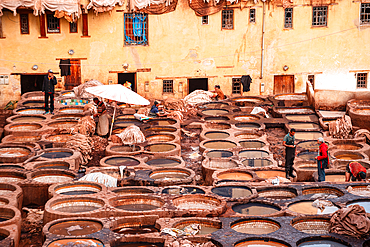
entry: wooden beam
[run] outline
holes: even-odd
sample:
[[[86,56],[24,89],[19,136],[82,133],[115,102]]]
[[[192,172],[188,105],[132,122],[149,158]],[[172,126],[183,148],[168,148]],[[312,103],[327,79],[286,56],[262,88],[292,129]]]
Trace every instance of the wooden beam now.
[[[56,60],[63,60],[67,59],[74,60],[87,60],[87,58],[56,58]]]
[[[151,72],[151,68],[139,68],[141,69],[137,69],[137,72]]]
[[[88,14],[82,14],[82,37],[91,37],[89,36],[88,27]]]
[[[2,16],[0,16],[0,38],[5,38],[3,34],[2,18]]]
[[[46,27],[45,18],[45,14],[41,14],[39,15],[40,27],[40,37],[38,38],[47,38],[46,33]]]

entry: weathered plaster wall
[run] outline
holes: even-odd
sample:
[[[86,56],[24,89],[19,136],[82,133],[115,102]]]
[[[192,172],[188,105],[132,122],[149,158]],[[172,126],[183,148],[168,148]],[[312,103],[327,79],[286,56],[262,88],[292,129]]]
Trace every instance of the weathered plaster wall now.
[[[311,27],[312,17],[312,8],[306,0],[294,1],[293,29],[284,29],[284,8],[266,4],[266,20],[264,71],[264,76],[260,80],[261,62],[262,4],[248,3],[247,8],[234,8],[234,30],[221,30],[221,12],[209,16],[209,25],[201,25],[201,18],[196,16],[185,0],[180,0],[175,11],[167,14],[149,16],[149,46],[124,46],[123,41],[124,28],[123,23],[123,13],[115,11],[124,7],[118,7],[111,13],[102,13],[97,16],[93,13],[89,13],[89,38],[81,38],[81,20],[78,21],[78,34],[70,34],[67,21],[61,18],[61,34],[47,34],[47,39],[39,39],[39,18],[30,14],[30,35],[20,35],[19,15],[14,16],[8,11],[4,12],[3,21],[4,39],[0,39],[0,73],[33,73],[32,65],[37,64],[39,68],[36,72],[46,72],[49,68],[59,71],[57,58],[83,58],[81,72],[82,82],[87,79],[97,79],[106,84],[111,80],[116,84],[118,79],[117,74],[108,71],[123,71],[122,63],[129,63],[128,73],[143,68],[151,68],[151,72],[137,72],[137,87],[140,94],[150,98],[182,97],[187,94],[187,79],[209,77],[209,88],[213,89],[214,85],[219,84],[226,94],[231,95],[232,77],[250,74],[253,79],[250,92],[243,95],[273,94],[274,75],[295,75],[295,92],[305,92],[308,74],[315,74],[315,89],[356,90],[356,79],[353,71],[369,70],[370,57],[365,55],[370,53],[370,28],[358,26],[360,2],[338,1],[338,4],[328,6],[328,27]],[[10,85],[1,85],[0,106],[20,97],[20,76],[12,76]],[[162,94],[162,78],[174,79],[174,94]],[[256,8],[256,24],[249,23],[249,7]],[[149,82],[149,90],[145,93],[144,86],[145,82]],[[259,92],[262,81],[265,85],[265,92]],[[179,83],[183,83],[183,94],[178,91]],[[67,55],[70,48],[76,52],[73,56]],[[290,66],[287,71],[282,70],[284,65]],[[324,99],[328,96],[324,94],[320,98]]]

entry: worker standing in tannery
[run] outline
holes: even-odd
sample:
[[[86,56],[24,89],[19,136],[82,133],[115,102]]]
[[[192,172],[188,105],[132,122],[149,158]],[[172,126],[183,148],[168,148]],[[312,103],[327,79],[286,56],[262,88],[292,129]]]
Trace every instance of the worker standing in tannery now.
[[[286,148],[285,166],[286,176],[287,179],[290,179],[290,177],[294,178],[296,177],[293,173],[293,164],[295,156],[295,133],[295,129],[292,128],[286,136],[284,137],[283,142],[283,146],[287,147]]]
[[[318,156],[314,158],[317,160],[318,170],[318,181],[321,182],[325,181],[325,169],[328,168],[329,162],[328,150],[328,146],[327,145],[322,137],[321,137],[319,138],[318,138],[317,142],[319,145],[319,147]]]
[[[219,85],[215,85],[214,89],[216,90],[212,91],[211,92],[215,93],[214,98],[217,100],[222,100],[226,99],[226,98],[222,90],[221,90]]]
[[[346,167],[345,178],[345,182],[349,182],[351,178],[352,181],[362,181],[366,179],[366,168],[361,165],[360,163],[356,162],[350,162]]]
[[[55,75],[54,77],[53,72],[50,68],[48,71],[48,74],[44,76],[43,80],[42,91],[45,97],[44,98],[45,102],[44,103],[45,113],[43,114],[47,114],[50,112],[51,114],[55,114],[53,113],[54,109],[54,99],[55,85],[57,85],[57,81]],[[50,99],[50,108],[49,105],[49,97]]]
[[[106,107],[103,101],[99,101],[98,97],[93,99],[94,102],[97,106],[97,114],[94,115],[94,118],[98,118],[98,122],[97,126],[96,131],[98,135],[103,136],[107,135],[109,131],[109,121],[108,116],[106,111]]]

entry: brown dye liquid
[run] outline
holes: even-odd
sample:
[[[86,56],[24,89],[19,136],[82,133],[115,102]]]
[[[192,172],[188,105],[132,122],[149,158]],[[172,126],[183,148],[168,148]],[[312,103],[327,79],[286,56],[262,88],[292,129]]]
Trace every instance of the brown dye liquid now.
[[[247,181],[252,179],[253,178],[252,175],[248,174],[249,173],[235,172],[228,172],[226,173],[225,173],[218,175],[218,179],[233,180],[242,180]]]
[[[337,148],[341,150],[358,150],[362,148],[360,145],[356,146],[358,145],[348,144],[342,144],[340,145],[335,145],[336,147]]]
[[[55,128],[62,128],[60,129],[67,128],[71,128],[77,125],[77,122],[69,122],[65,121],[67,122],[57,123],[52,123],[48,125]]]
[[[313,165],[311,166],[299,166],[298,169],[306,170],[313,171],[317,171],[318,167],[317,169],[317,165]]]
[[[258,117],[250,116],[237,116],[233,118],[237,121],[255,121],[260,119]]]
[[[113,158],[112,158],[105,160],[105,164],[113,166],[136,166],[140,164],[140,162],[136,160],[131,158],[121,157],[115,157]]]
[[[149,123],[152,125],[161,126],[165,126],[175,124],[176,122],[177,121],[165,120],[156,120],[158,121],[153,121]]]
[[[334,182],[345,182],[345,175],[343,174],[344,175],[336,174],[326,174],[325,177],[325,181]]]
[[[314,111],[308,108],[291,108],[293,109],[287,108],[281,108],[276,110],[281,114],[297,114],[295,113],[303,114],[301,113],[309,114],[313,114],[314,112]]]
[[[151,165],[149,166],[162,167],[172,167],[180,165],[181,163],[178,161],[170,159],[154,159],[146,162],[146,164]]]
[[[56,211],[64,212],[69,213],[80,213],[87,212],[99,209],[100,207],[85,205],[86,206],[81,206],[75,205],[77,206],[67,206],[56,209]]]
[[[126,122],[116,122],[114,125],[114,126],[121,127],[125,128],[132,125],[138,125],[141,123],[139,122],[132,121],[128,121]]]
[[[318,138],[323,136],[324,135],[320,132],[309,132],[311,131],[303,132],[297,131],[295,135],[295,138],[301,140],[317,140]]]
[[[245,159],[247,160],[243,160],[242,163],[243,165],[251,167],[264,167],[272,165],[272,161],[264,159]]]
[[[117,228],[113,230],[113,231],[119,234],[133,234],[131,235],[143,234],[159,232],[159,230],[153,226],[151,225],[144,226],[146,225],[140,226],[124,226],[124,225]]]
[[[317,116],[315,115],[288,115],[285,117],[289,120],[294,121],[308,121],[317,122],[319,120]]]
[[[137,147],[133,146],[129,146],[123,145],[125,146],[114,146],[110,149],[113,151],[118,152],[132,152],[139,151],[140,149],[140,148],[136,146]]]
[[[14,122],[24,122],[28,123],[33,122],[39,122],[45,120],[44,118],[38,117],[17,117],[19,118],[15,118],[11,121]]]
[[[118,245],[114,245],[117,247],[160,247],[164,246],[161,244],[157,244],[141,242],[137,242],[133,243],[122,243]]]
[[[243,141],[238,143],[240,144],[240,145],[245,148],[255,148],[255,149],[264,147],[265,145],[265,143],[258,141]]]
[[[155,127],[146,129],[147,131],[151,131],[159,133],[164,132],[176,132],[177,129],[175,128],[166,127],[158,128],[160,127],[156,128]]]
[[[318,153],[316,152],[302,152],[304,153],[300,153],[299,152],[298,157],[306,161],[315,161],[315,157],[319,156],[318,155]]]
[[[363,157],[361,155],[357,154],[346,153],[344,154],[337,155],[335,156],[337,159],[344,160],[354,160],[363,159]]]
[[[43,183],[59,183],[68,182],[74,179],[70,176],[56,175],[40,175],[42,176],[34,177],[33,180],[35,181]]]
[[[241,151],[239,154],[240,157],[253,158],[263,158],[268,156],[269,154],[265,151],[261,151],[257,150],[255,151],[250,150],[246,151]]]
[[[317,129],[321,127],[317,124],[311,123],[290,123],[288,124],[290,128],[301,129]]]
[[[73,246],[92,247],[104,247],[104,244],[101,242],[97,240],[93,239],[61,239],[54,241],[47,246],[50,247],[68,247]]]
[[[69,169],[69,165],[59,164],[48,164],[46,165],[42,165],[35,168],[40,169],[58,169],[67,170]]]
[[[69,236],[75,236],[86,235],[94,233],[100,231],[103,227],[101,223],[92,221],[86,221],[80,220],[82,221],[70,221],[59,223],[53,225],[49,228],[49,232],[53,234]]]
[[[159,208],[159,206],[148,204],[125,204],[127,205],[122,205],[116,206],[116,208],[127,211],[149,211],[154,210]]]
[[[175,145],[165,144],[155,144],[153,145],[147,146],[146,149],[151,152],[167,152],[175,149],[176,147]]]
[[[205,134],[205,137],[211,139],[225,139],[229,137],[230,135],[228,133],[222,132],[209,132]]]
[[[226,114],[229,112],[225,110],[211,109],[210,110],[206,110],[202,111],[203,114],[213,116],[221,115]]]
[[[229,106],[228,104],[214,103],[210,103],[203,105],[207,108],[225,108]]]
[[[370,115],[370,109],[358,109],[354,110],[355,113],[363,115]]]
[[[29,103],[24,103],[23,106],[30,107],[43,107],[44,105],[44,103],[42,102],[27,102]]]
[[[241,187],[233,186],[224,186],[220,187],[217,187],[212,189],[212,193],[214,193],[220,196],[230,198],[235,198],[246,197],[252,195],[252,193],[250,189]]]
[[[0,148],[0,158],[11,157],[22,157],[26,156],[30,154],[30,151],[28,149],[20,148]]]
[[[327,206],[322,210],[312,206],[313,201],[305,201],[301,202],[295,203],[289,206],[288,205],[288,209],[294,212],[304,214],[329,214],[334,212],[339,209],[338,208],[334,206]]]
[[[206,142],[202,145],[205,145],[203,146],[209,149],[228,149],[236,147],[236,144],[231,142],[221,141],[209,141],[211,142]]]
[[[269,171],[255,171],[258,177],[262,178],[266,178],[267,179],[273,177],[279,176],[280,177],[285,177],[285,172],[283,171],[275,171],[271,170]]]
[[[256,235],[264,234],[268,234],[274,232],[280,228],[279,226],[273,223],[262,221],[256,221],[252,220],[252,221],[241,222],[236,224],[237,225],[232,226],[232,229],[238,232],[248,234],[258,234]]]
[[[245,123],[242,123],[234,125],[238,128],[250,130],[248,129],[256,129],[260,127],[260,125],[256,124],[249,124]]]
[[[279,209],[273,206],[267,204],[255,203],[246,203],[248,204],[244,204],[233,206],[232,208],[235,212],[246,215],[267,215],[275,213],[279,211]]]
[[[59,151],[54,151],[52,152],[47,152],[41,155],[41,157],[45,158],[52,159],[67,158],[72,156],[73,154],[74,153]]]
[[[230,157],[234,154],[232,152],[224,151],[210,151],[212,152],[208,152],[207,155],[207,156],[212,158],[223,157]]]
[[[315,149],[317,150],[319,146],[320,145],[318,145],[316,140],[311,140],[313,141],[304,141],[297,144],[297,146],[302,148],[305,149]]]
[[[157,180],[168,180],[172,181],[181,180],[185,179],[189,177],[189,175],[185,173],[177,173],[173,172],[173,173],[168,172],[164,172],[162,173],[155,173],[151,175],[150,174],[150,178]]]
[[[41,126],[37,125],[28,124],[30,125],[25,124],[21,124],[23,125],[11,126],[10,128],[11,130],[16,131],[23,131],[32,130],[36,130],[41,128]]]

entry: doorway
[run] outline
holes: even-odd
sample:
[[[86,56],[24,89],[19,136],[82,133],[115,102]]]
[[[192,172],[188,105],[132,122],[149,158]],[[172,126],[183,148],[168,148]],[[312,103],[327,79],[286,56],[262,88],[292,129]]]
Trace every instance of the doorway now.
[[[21,78],[21,94],[23,95],[24,93],[36,91],[41,91],[42,89],[43,79],[46,74],[34,75],[23,75],[22,73]]]
[[[195,79],[188,79],[188,92],[189,94],[194,91],[199,89],[202,90],[208,91],[208,78],[197,78]]]
[[[274,78],[274,94],[279,94],[294,93],[294,75],[275,75]]]
[[[71,59],[70,62],[71,63],[70,70],[71,74],[67,76],[65,76],[65,85],[64,83],[65,90],[70,90],[77,86],[81,84],[81,72],[80,59]]]
[[[118,84],[125,85],[123,84],[127,81],[131,83],[131,87],[132,91],[137,92],[136,81],[136,73],[118,73]]]

